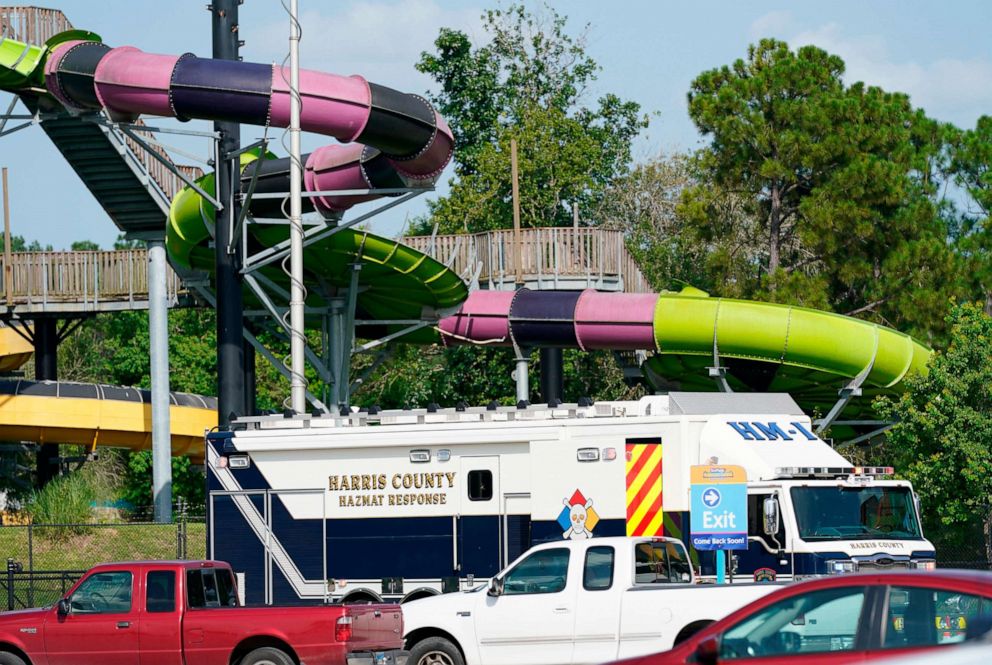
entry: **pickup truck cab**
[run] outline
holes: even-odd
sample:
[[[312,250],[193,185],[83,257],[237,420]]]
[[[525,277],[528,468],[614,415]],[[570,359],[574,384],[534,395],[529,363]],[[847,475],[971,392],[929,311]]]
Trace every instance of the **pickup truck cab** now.
[[[261,607],[240,607],[235,577],[227,563],[211,561],[146,561],[104,564],[89,570],[54,607],[0,613],[0,665],[263,665],[374,665],[384,663],[403,665],[401,612],[396,605]]]
[[[410,665],[538,665],[603,662],[665,650],[727,614],[776,588],[770,584],[697,585],[690,559],[682,542],[676,539],[609,537],[547,543],[531,548],[487,584],[471,590],[409,602],[403,605]]]

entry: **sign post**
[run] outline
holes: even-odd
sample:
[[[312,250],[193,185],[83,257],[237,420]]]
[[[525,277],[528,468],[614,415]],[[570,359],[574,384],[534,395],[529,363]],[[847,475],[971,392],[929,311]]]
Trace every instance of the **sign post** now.
[[[693,465],[691,469],[690,501],[691,515],[691,543],[698,551],[716,550],[717,584],[725,583],[726,550],[746,550],[748,546],[747,533],[748,518],[747,513],[746,472],[742,467],[735,465]]]

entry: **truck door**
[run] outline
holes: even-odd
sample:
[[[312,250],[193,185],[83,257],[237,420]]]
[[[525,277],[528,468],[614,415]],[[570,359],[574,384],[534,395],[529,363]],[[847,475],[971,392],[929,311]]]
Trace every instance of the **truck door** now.
[[[500,566],[502,570],[531,546],[531,508],[530,493],[503,493],[503,532],[502,536],[503,554]]]
[[[177,582],[177,572],[173,569],[141,571],[145,577],[143,597],[144,614],[138,627],[139,659],[140,665],[180,665],[183,661],[181,606],[177,598],[177,592],[180,586]]]
[[[45,625],[45,640],[49,665],[139,665],[138,646],[139,614],[136,589],[137,580],[130,570],[104,570],[88,576],[69,598],[71,610],[67,616],[59,617],[54,607]]]
[[[775,489],[757,487],[748,489],[748,550],[735,552],[737,564],[735,581],[755,581],[756,573],[759,580],[764,581],[772,579],[788,579],[792,577],[791,556],[784,554],[788,551],[784,515],[781,509],[781,499]],[[775,497],[779,499],[779,528],[775,534],[766,534],[764,530],[764,503],[766,499]]]
[[[460,494],[457,520],[458,558],[455,564],[461,576],[472,575],[479,578],[489,578],[499,572],[502,550],[502,518],[499,467],[499,456],[464,456],[459,459],[461,482],[456,484],[456,491]]]
[[[486,665],[546,665],[572,662],[574,638],[576,589],[581,583],[581,572],[570,573],[570,553],[568,547],[535,550],[502,576],[503,593],[497,596],[488,595],[477,604],[474,618],[482,663]]]

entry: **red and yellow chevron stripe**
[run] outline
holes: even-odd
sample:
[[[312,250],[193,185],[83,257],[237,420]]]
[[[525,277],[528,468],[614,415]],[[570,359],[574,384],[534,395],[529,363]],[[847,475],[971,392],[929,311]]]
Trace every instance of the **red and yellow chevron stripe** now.
[[[662,502],[662,447],[661,441],[626,444],[626,493],[627,498],[626,531],[628,536],[660,536],[664,534]]]

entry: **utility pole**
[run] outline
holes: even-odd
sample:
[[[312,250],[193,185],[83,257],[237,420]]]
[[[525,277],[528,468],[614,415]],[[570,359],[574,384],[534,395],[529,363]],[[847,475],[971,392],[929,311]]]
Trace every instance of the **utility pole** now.
[[[522,264],[521,231],[518,174],[517,143],[515,139],[511,139],[511,168],[513,215],[514,231],[514,253],[515,281],[518,289],[523,286]]]
[[[219,133],[216,154],[216,177],[219,200],[224,209],[217,212],[215,220],[215,244],[217,312],[218,422],[221,427],[229,426],[232,414],[241,415],[245,414],[244,391],[243,299],[242,293],[241,258],[238,243],[231,244],[232,234],[239,207],[240,176],[237,157],[230,157],[240,148],[240,126],[237,122],[214,122],[214,130]],[[239,61],[238,11],[240,0],[214,0],[211,4],[213,59]]]

